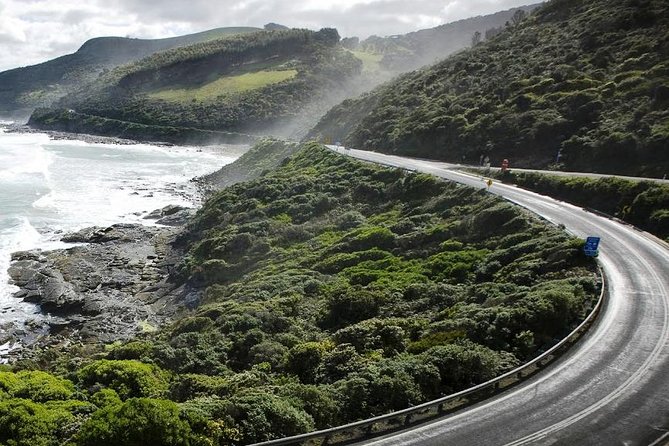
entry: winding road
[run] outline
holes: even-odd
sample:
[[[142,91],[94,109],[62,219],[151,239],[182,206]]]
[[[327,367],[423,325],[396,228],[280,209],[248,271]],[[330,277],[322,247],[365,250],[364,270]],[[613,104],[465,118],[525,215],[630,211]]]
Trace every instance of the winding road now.
[[[629,226],[588,212],[578,207],[508,185],[494,182],[489,191],[522,206],[556,224],[563,224],[568,231],[579,237],[594,235],[602,237],[599,259],[607,279],[609,298],[599,318],[585,336],[568,352],[532,378],[501,394],[432,422],[361,443],[367,445],[427,445],[431,446],[492,445],[663,445],[669,443],[669,245],[654,237]],[[475,187],[486,188],[482,178],[452,170],[454,165],[329,146],[334,150],[363,160],[427,173]]]

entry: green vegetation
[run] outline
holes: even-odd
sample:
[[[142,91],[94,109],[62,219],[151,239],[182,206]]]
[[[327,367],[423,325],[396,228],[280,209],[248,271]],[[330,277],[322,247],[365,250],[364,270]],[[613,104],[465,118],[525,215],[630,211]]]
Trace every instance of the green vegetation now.
[[[619,218],[669,241],[669,185],[650,182],[628,180],[619,178],[606,178],[596,179],[577,177],[565,177],[533,173],[510,172],[502,177],[504,181],[511,182],[525,188],[584,207],[590,208]]]
[[[518,11],[529,12],[541,5],[537,3],[482,16],[477,16],[430,28],[404,34],[385,37],[371,36],[361,42],[353,41],[350,45],[351,49],[358,49],[362,55],[355,54],[361,59],[370,54],[377,58],[381,69],[395,74],[413,70],[427,64],[431,64],[471,45],[472,37],[475,33],[489,37],[492,31],[503,29],[504,25],[513,21],[513,17]]]
[[[138,125],[245,133],[258,133],[272,125],[278,125],[298,115],[304,106],[325,96],[351,77],[361,72],[362,63],[339,45],[339,35],[335,29],[323,29],[317,32],[298,29],[286,30],[264,31],[205,42],[161,52],[134,63],[116,68],[101,76],[87,87],[62,99],[55,108],[73,110],[82,115],[114,120],[128,126]],[[69,124],[50,114],[47,123],[40,113],[31,117],[31,125],[41,128],[62,130]],[[104,126],[89,125],[89,121],[76,124],[83,129],[91,127],[93,133],[107,134]]]
[[[19,445],[94,444],[239,445],[300,433],[406,407],[488,380],[547,348],[583,318],[596,298],[594,265],[579,252],[583,243],[493,195],[426,176],[370,165],[336,154],[310,142],[272,171],[252,181],[233,185],[212,196],[175,243],[187,253],[172,278],[203,290],[199,306],[174,324],[125,344],[116,344],[92,356],[77,350],[45,352],[41,362],[51,371],[0,372],[0,442]],[[280,141],[266,140],[259,146],[279,154]],[[16,368],[35,367],[31,361]]]
[[[510,26],[489,40],[428,68],[406,75],[356,100],[346,101],[331,111],[312,132],[311,136],[340,140],[348,146],[422,157],[478,163],[481,153],[488,153],[496,166],[506,157],[516,166],[544,167],[554,162],[559,154],[564,167],[571,170],[618,173],[661,177],[669,171],[669,158],[665,149],[669,142],[669,68],[669,15],[664,1],[656,0],[552,0],[516,25]]]
[[[200,101],[210,100],[222,96],[227,96],[242,93],[247,91],[254,90],[294,78],[299,73],[295,70],[269,71],[262,70],[254,73],[248,73],[232,76],[224,76],[214,81],[197,88],[187,89],[165,89],[149,94],[149,98],[171,101],[182,102],[195,100]]]
[[[28,123],[42,129],[64,131],[72,133],[79,133],[96,134],[142,141],[158,142],[165,142],[177,144],[213,144],[218,143],[241,144],[253,142],[256,138],[250,135],[231,132],[204,130],[193,128],[141,124],[96,116],[77,112],[71,109],[39,108],[34,111]]]

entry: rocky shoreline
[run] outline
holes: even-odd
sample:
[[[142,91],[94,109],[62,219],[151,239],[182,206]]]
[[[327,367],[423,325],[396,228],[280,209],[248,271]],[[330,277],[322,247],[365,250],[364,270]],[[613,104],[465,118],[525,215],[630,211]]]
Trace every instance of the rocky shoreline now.
[[[62,236],[60,240],[73,246],[48,251],[38,249],[13,253],[8,272],[12,283],[19,288],[14,297],[37,305],[43,317],[19,323],[10,323],[0,327],[0,363],[38,357],[41,351],[48,347],[65,348],[74,345],[101,345],[154,331],[171,320],[175,315],[197,304],[200,297],[198,291],[170,281],[170,272],[182,256],[173,250],[171,242],[195,213],[197,209],[171,205],[150,212],[144,217],[148,225],[119,223],[108,227],[92,227]],[[81,141],[92,143],[128,145],[141,142],[129,139],[33,129],[24,125],[4,124],[0,126],[10,133],[47,133],[51,139]],[[194,203],[199,203],[212,190],[204,178],[193,178],[187,194]],[[226,147],[224,153],[237,150],[244,152],[249,149],[242,146],[238,149]],[[152,145],[172,146],[172,144],[151,142]]]
[[[177,314],[198,302],[199,292],[169,281],[169,274],[179,259],[179,254],[171,250],[171,240],[179,231],[178,227],[145,226],[138,224],[116,224],[109,227],[93,227],[63,236],[62,242],[73,243],[72,247],[49,251],[35,250],[13,253],[9,271],[12,280],[20,289],[14,297],[38,304],[45,317],[46,327],[41,328],[42,334],[29,346],[13,350],[8,360],[33,356],[36,351],[45,347],[76,343],[84,344],[113,342],[156,330]],[[19,333],[8,333],[8,338]]]

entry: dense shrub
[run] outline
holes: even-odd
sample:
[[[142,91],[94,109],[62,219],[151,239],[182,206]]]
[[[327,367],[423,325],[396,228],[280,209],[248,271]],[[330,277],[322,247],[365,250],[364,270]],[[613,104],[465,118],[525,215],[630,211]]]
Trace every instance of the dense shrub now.
[[[82,385],[88,388],[104,387],[114,390],[123,399],[135,397],[159,397],[164,395],[168,388],[168,375],[158,367],[133,360],[97,360],[79,370],[78,377]]]
[[[181,416],[179,407],[171,401],[142,398],[132,398],[120,404],[112,404],[98,411],[82,425],[76,437],[78,444],[86,446],[114,446],[118,445],[139,446],[153,445],[162,446],[187,446],[193,444],[192,439],[193,435],[189,424]]]

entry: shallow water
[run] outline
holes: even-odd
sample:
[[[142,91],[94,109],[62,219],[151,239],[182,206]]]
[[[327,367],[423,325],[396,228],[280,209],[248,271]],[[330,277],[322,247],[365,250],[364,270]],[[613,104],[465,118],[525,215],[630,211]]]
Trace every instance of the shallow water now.
[[[0,344],[5,342],[3,334],[9,324],[22,324],[39,316],[35,305],[23,303],[11,295],[17,290],[8,283],[7,270],[12,252],[36,248],[52,249],[63,245],[58,240],[63,233],[94,225],[105,226],[120,222],[137,222],[151,224],[142,217],[152,210],[171,204],[190,206],[197,204],[197,194],[191,178],[209,173],[235,160],[240,154],[239,147],[196,148],[192,147],[166,147],[143,144],[130,145],[92,144],[79,141],[51,140],[46,134],[28,134],[7,133],[0,127]]]

